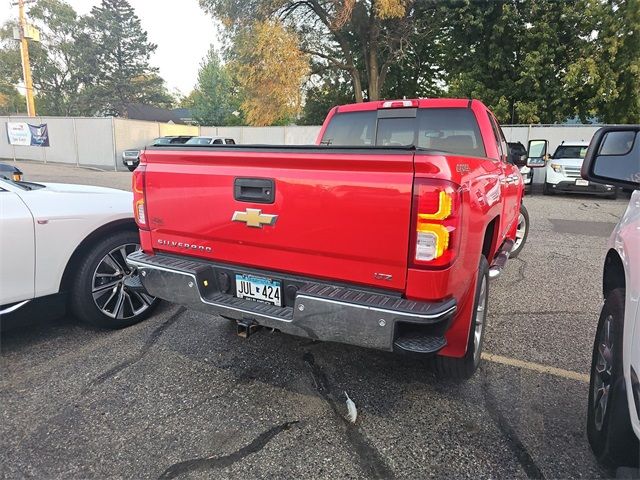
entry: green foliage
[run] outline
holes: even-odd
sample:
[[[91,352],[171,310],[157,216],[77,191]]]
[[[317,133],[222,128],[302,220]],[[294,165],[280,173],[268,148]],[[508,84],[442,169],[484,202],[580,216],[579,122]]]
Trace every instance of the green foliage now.
[[[577,114],[582,101],[568,86],[566,75],[572,64],[580,58],[587,42],[590,26],[589,17],[585,13],[586,4],[583,0],[558,1],[523,0],[501,2],[463,2],[453,9],[448,19],[450,24],[448,53],[445,57],[444,68],[447,72],[448,95],[479,98],[493,109],[501,122],[514,123],[542,122],[547,123],[561,122]]]
[[[640,0],[614,0],[607,2],[591,0],[588,5],[592,22],[593,40],[587,46],[581,58],[572,65],[567,74],[568,85],[577,92],[583,100],[580,117],[596,116],[605,123],[640,123]]]
[[[243,120],[240,107],[242,100],[240,96],[238,86],[234,84],[233,78],[227,67],[222,64],[218,51],[212,47],[203,61],[198,74],[198,80],[196,88],[182,104],[191,110],[195,121],[201,125],[233,125],[240,124]]]
[[[70,5],[62,0],[38,0],[28,11],[29,20],[41,31],[41,43],[29,42],[29,49],[37,112],[42,115],[124,115],[128,103],[143,103],[161,107],[170,107],[174,100],[167,91],[163,81],[149,63],[149,58],[156,46],[149,42],[146,34],[132,8],[126,0],[103,0],[100,6],[94,7],[87,17],[79,17]],[[12,39],[12,23],[7,23],[0,31],[0,61],[1,85],[16,85],[22,78],[22,69],[20,60],[19,43]]]
[[[83,86],[82,75],[83,65],[76,47],[76,40],[79,30],[78,16],[72,7],[64,1],[58,0],[39,0],[29,11],[29,19],[41,32],[41,42],[30,42],[29,49],[33,81],[37,95],[36,100],[38,113],[42,115],[76,115],[84,113],[79,100],[79,94]]]
[[[301,125],[320,125],[322,124],[330,109],[337,105],[354,102],[354,96],[352,88],[348,80],[343,77],[334,75],[328,72],[321,77],[316,85],[312,86],[307,89],[304,109],[303,114],[297,123]]]
[[[173,99],[166,89],[162,80],[157,74],[157,69],[150,66],[150,56],[158,46],[148,41],[147,34],[142,28],[139,20],[130,4],[125,0],[102,0],[100,6],[93,7],[90,14],[82,20],[82,32],[78,39],[84,66],[83,78],[87,85],[83,95],[85,103],[91,111],[97,114],[120,116],[126,115],[126,106],[131,103],[146,103],[161,107],[168,107],[172,105]]]
[[[6,84],[0,84],[0,115],[6,115],[26,112],[26,100],[24,96],[20,94],[16,88]]]

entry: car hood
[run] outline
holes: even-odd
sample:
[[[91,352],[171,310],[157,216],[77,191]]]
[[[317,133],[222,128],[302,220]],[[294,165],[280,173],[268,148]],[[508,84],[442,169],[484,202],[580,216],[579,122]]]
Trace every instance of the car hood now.
[[[582,166],[584,159],[580,158],[566,158],[556,159],[554,158],[550,160],[550,163],[552,163],[560,165],[567,167],[576,167],[578,168]]]
[[[67,184],[59,183],[37,182],[38,184],[43,185],[50,191],[61,193],[95,194],[109,195],[120,194],[124,196],[132,197],[131,192],[112,188],[102,187],[89,185]]]

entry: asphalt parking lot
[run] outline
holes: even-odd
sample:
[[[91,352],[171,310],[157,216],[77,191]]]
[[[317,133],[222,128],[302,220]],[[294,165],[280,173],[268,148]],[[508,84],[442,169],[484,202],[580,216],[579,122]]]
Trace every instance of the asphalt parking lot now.
[[[3,333],[1,341],[0,456],[4,478],[254,478],[258,477],[321,478],[579,478],[601,478],[611,475],[595,463],[586,439],[585,424],[590,356],[601,300],[601,274],[607,238],[628,203],[628,198],[615,201],[583,196],[546,197],[536,195],[525,198],[533,226],[521,257],[511,260],[503,276],[491,284],[485,363],[470,381],[457,383],[434,378],[419,361],[386,353],[292,337],[263,330],[245,341],[235,335],[235,326],[228,321],[163,303],[151,319],[123,331],[103,331],[89,328],[68,317]],[[29,181],[67,181],[129,188],[130,174],[17,162]],[[355,426],[346,421],[345,391],[359,409]]]

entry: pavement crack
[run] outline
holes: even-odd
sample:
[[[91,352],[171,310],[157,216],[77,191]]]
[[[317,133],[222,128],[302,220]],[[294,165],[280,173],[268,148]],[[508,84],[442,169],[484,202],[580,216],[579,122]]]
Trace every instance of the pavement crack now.
[[[295,424],[299,423],[299,421],[290,421],[277,426],[272,427],[259,435],[251,442],[238,450],[228,455],[217,457],[212,456],[192,459],[176,463],[167,468],[159,477],[159,480],[166,480],[175,478],[185,473],[206,470],[216,468],[226,468],[248,456],[258,452],[264,448],[273,438],[282,432],[289,429]]]
[[[509,287],[514,286],[525,280],[525,272],[528,265],[527,261],[524,260],[520,258],[514,258],[513,260],[518,262],[521,264],[520,265],[518,269],[518,278],[516,279],[507,286]]]
[[[544,315],[564,315],[587,316],[593,317],[593,312],[589,311],[561,310],[541,310],[537,311],[523,311],[501,312],[494,312],[488,316],[492,318],[501,317],[521,316]]]
[[[101,374],[89,383],[82,393],[86,392],[90,388],[101,384],[110,378],[140,361],[149,351],[155,344],[168,327],[175,323],[186,310],[186,308],[181,306],[164,322],[153,330],[138,353]]]
[[[509,448],[515,456],[528,478],[533,479],[544,479],[544,475],[529,452],[527,448],[520,439],[517,433],[507,420],[498,407],[497,402],[489,386],[486,370],[483,369],[482,373],[483,377],[482,384],[486,410],[494,423],[502,434]]]
[[[316,389],[320,395],[328,404],[336,416],[343,424],[345,428],[346,437],[357,455],[360,464],[365,473],[367,478],[391,479],[396,477],[378,450],[372,445],[369,442],[357,426],[351,423],[343,416],[339,410],[327,376],[316,363],[312,353],[306,352],[303,356],[304,361],[310,369],[311,375]]]

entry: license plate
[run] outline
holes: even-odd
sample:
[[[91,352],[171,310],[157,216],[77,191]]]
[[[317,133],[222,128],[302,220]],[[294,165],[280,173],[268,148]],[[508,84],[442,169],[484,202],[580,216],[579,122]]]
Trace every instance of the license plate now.
[[[128,165],[133,165],[134,162],[132,161],[126,161],[125,163]]]
[[[281,287],[280,282],[265,278],[242,274],[236,274],[236,296],[239,298],[246,298],[265,303],[268,303],[277,306],[282,306],[281,301]]]
[[[575,181],[575,185],[578,186],[589,186],[589,181],[582,179],[576,179]]]

